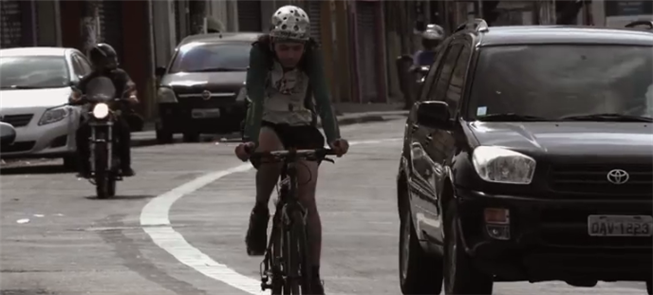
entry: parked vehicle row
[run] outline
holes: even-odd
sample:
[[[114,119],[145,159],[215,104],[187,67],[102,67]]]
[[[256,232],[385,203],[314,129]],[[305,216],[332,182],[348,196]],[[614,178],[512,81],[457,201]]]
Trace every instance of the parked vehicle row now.
[[[247,103],[244,86],[249,56],[249,48],[261,33],[215,33],[190,36],[184,39],[178,46],[168,66],[155,69],[160,82],[156,98],[159,111],[159,118],[156,124],[156,137],[160,143],[170,142],[174,133],[183,133],[185,141],[198,141],[200,133],[226,133],[239,131],[245,116]],[[79,127],[81,110],[78,106],[66,105],[74,87],[85,75],[91,72],[90,61],[79,50],[71,48],[31,47],[25,48],[0,49],[0,93],[2,100],[0,111],[0,121],[10,125],[16,132],[13,142],[3,141],[2,158],[28,158],[32,157],[63,158],[65,167],[75,168],[75,130]]]

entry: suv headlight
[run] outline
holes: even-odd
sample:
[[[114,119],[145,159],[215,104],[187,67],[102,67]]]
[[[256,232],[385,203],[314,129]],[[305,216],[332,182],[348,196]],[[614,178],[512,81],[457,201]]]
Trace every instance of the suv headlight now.
[[[158,102],[163,103],[176,103],[178,102],[176,96],[174,92],[171,88],[165,87],[159,87],[157,91]]]
[[[58,107],[56,108],[50,109],[45,112],[42,116],[38,124],[39,125],[44,125],[54,123],[62,120],[67,117],[70,113],[70,110],[66,107]]]
[[[530,184],[533,177],[536,165],[536,161],[532,158],[524,154],[503,148],[486,146],[480,146],[474,150],[472,158],[473,165],[477,173],[483,180],[496,183],[517,184]]]

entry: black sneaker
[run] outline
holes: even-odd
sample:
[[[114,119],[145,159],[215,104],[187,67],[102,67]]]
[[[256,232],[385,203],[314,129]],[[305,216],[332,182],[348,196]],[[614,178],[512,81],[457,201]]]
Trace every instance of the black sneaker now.
[[[130,177],[135,176],[135,171],[131,168],[123,168],[122,171],[121,175],[124,177]]]
[[[325,295],[324,286],[323,288],[323,283],[320,279],[319,277],[315,277],[311,283],[311,292],[307,294],[314,295]]]
[[[247,254],[250,256],[261,256],[265,254],[267,241],[267,229],[269,217],[269,212],[257,212],[254,209],[250,215],[249,226],[246,237]]]

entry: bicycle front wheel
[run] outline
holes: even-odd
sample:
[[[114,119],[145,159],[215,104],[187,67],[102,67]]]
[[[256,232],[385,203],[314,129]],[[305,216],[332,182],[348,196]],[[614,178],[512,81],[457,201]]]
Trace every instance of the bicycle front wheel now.
[[[301,212],[295,212],[292,217],[293,221],[287,235],[286,251],[287,263],[288,268],[286,285],[292,295],[310,294],[311,290],[310,281],[311,275],[311,271],[309,263],[308,246],[306,235],[306,227]]]

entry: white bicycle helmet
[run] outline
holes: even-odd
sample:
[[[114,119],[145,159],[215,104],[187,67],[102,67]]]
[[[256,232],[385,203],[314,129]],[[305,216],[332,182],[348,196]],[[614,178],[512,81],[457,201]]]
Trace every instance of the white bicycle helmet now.
[[[270,31],[270,36],[274,38],[289,40],[306,41],[309,39],[310,27],[310,21],[306,12],[302,9],[296,6],[290,5],[286,5],[276,10],[271,19],[271,24],[272,28]]]

